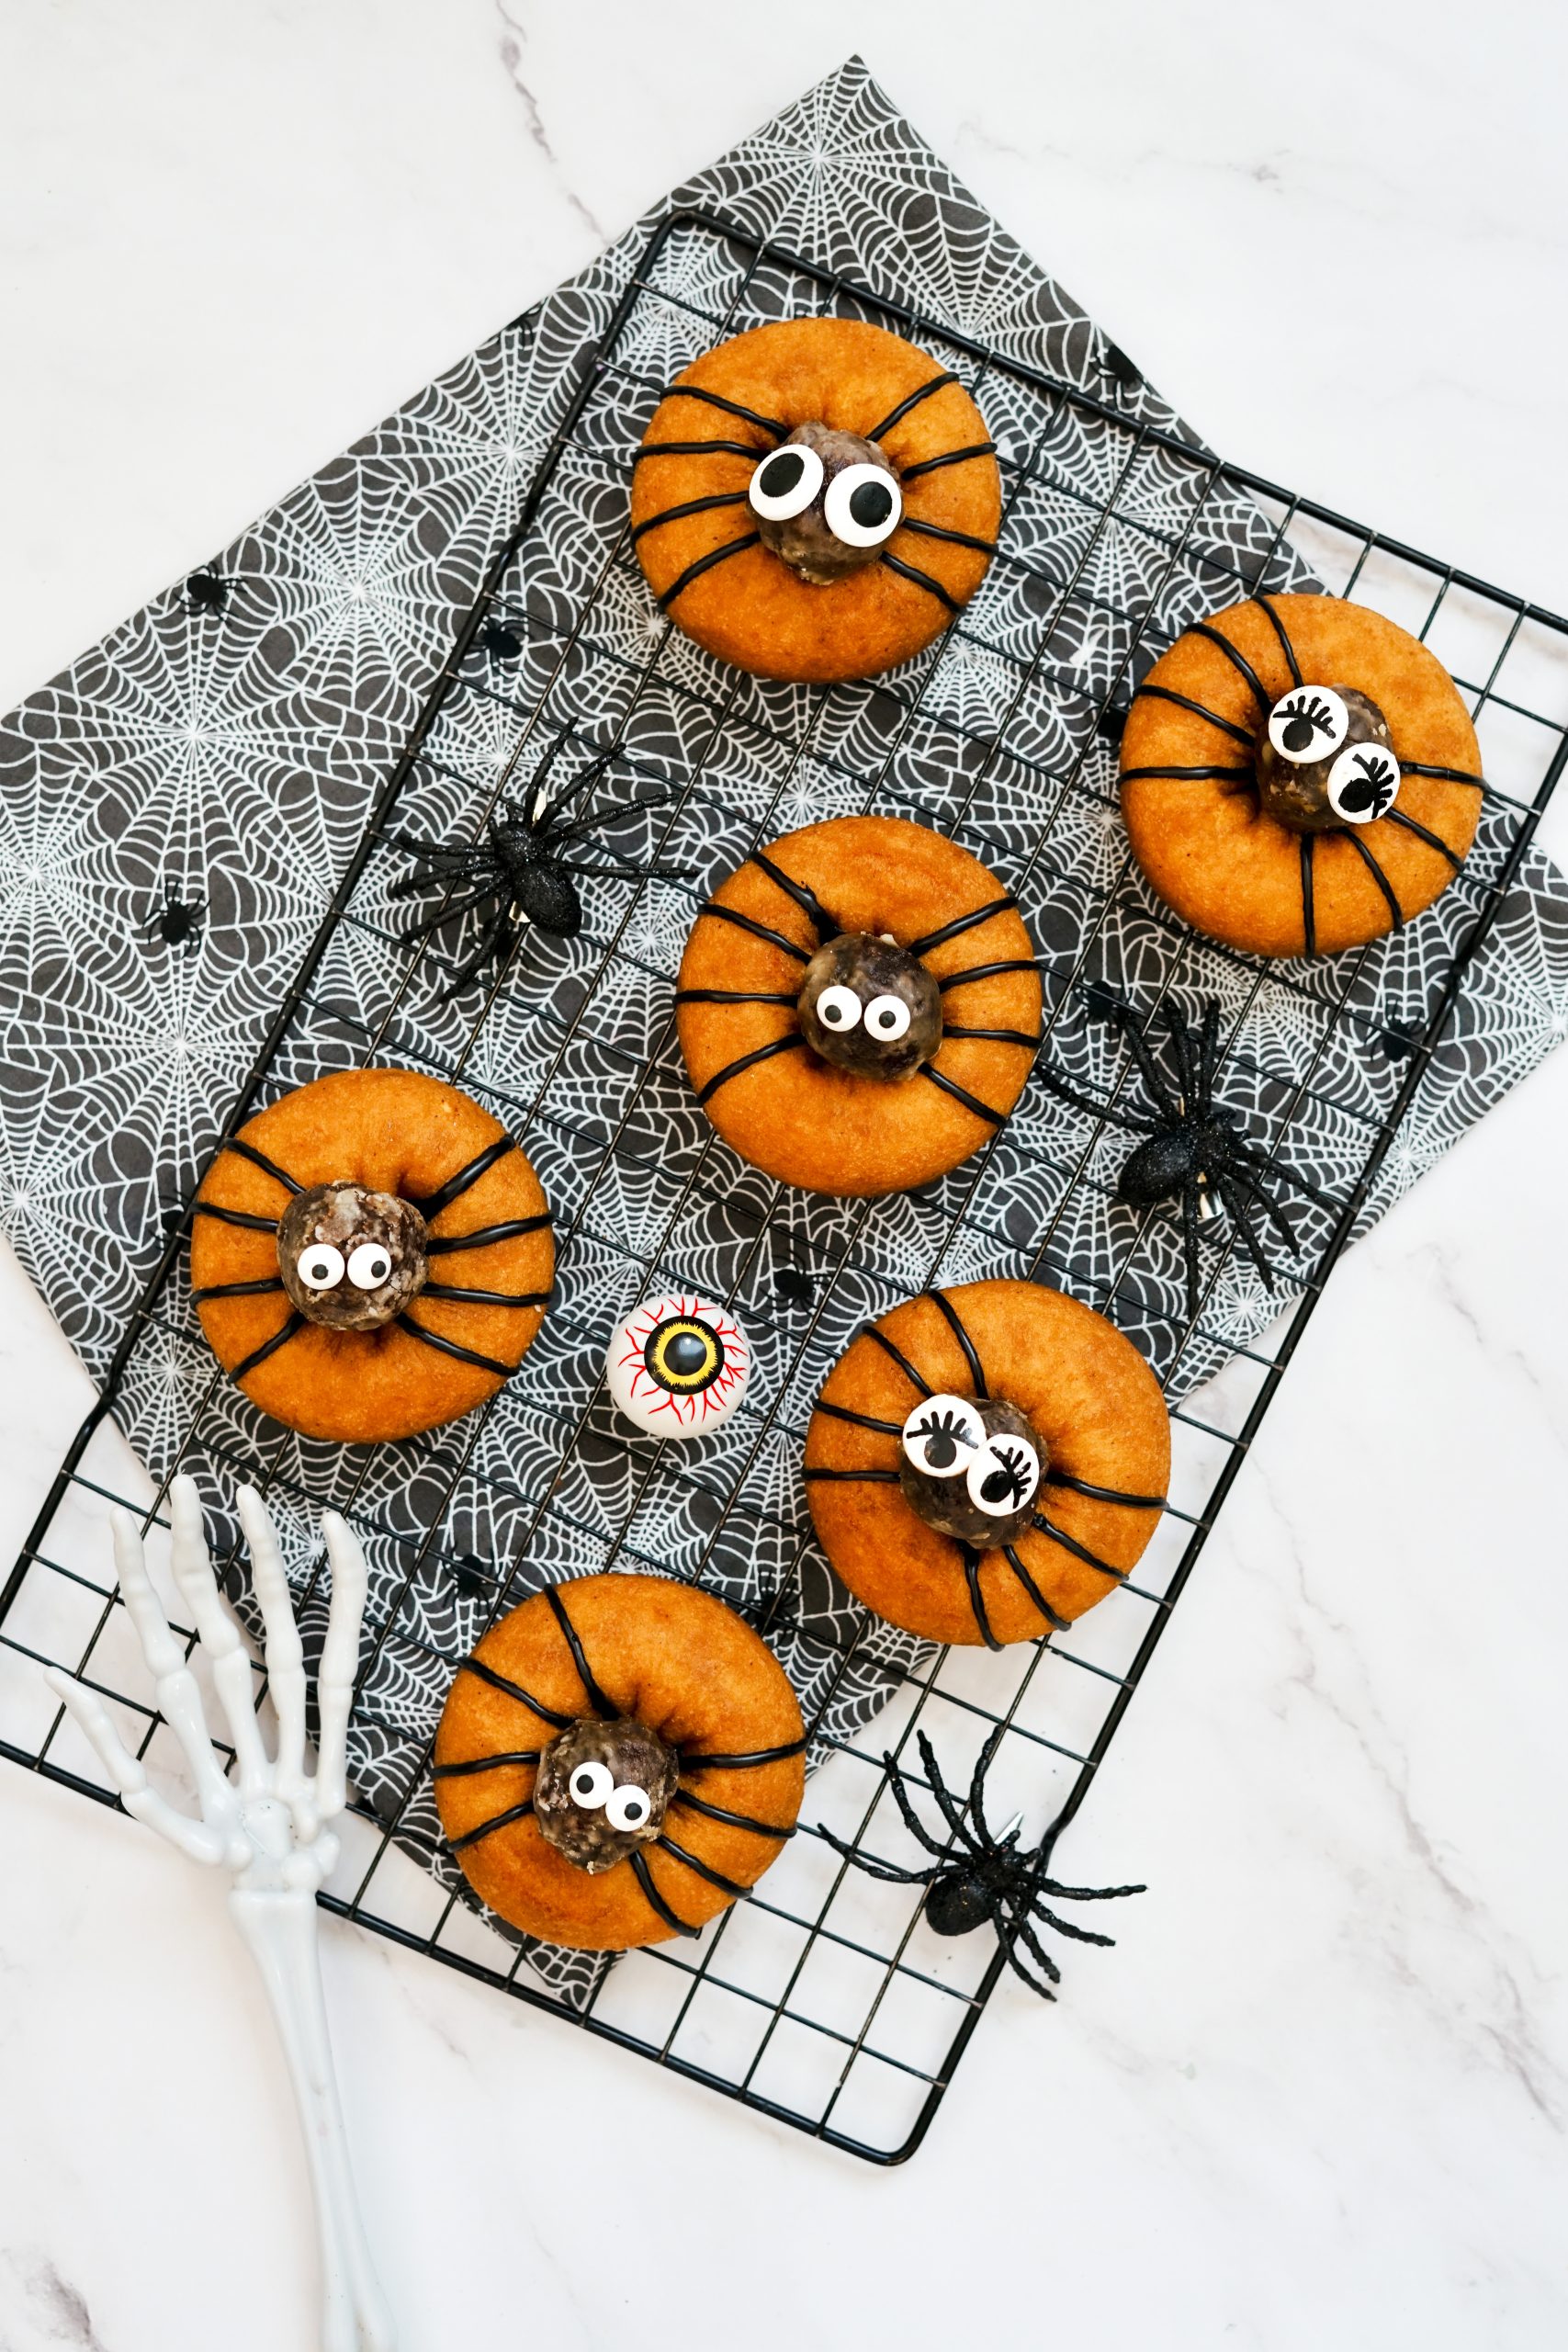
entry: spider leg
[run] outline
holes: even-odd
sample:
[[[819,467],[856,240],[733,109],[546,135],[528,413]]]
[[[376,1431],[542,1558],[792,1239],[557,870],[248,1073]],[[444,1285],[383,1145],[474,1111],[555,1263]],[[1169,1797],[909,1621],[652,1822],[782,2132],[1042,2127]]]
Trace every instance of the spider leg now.
[[[467,986],[484,963],[493,956],[498,965],[503,963],[516,943],[517,929],[508,917],[503,916],[489,927],[472,955],[441,993],[440,1001],[446,1002]]]
[[[1213,1180],[1245,1249],[1254,1266],[1271,1293],[1277,1286],[1275,1277],[1264,1256],[1251,1222],[1246,1195],[1235,1187],[1230,1176],[1220,1176]]]
[[[1199,1047],[1197,1091],[1200,1111],[1206,1111],[1212,1101],[1219,1054],[1220,1007],[1217,1000],[1210,999],[1204,1009]]]
[[[1031,1915],[1051,1928],[1073,1939],[1105,1947],[1112,1946],[1116,1939],[1102,1932],[1087,1929],[1055,1915],[1037,1896],[1032,1899],[1030,1905]]]
[[[693,868],[645,865],[587,864],[575,859],[552,859],[565,872],[622,879],[672,878],[691,874]]]
[[[407,929],[401,935],[408,939],[418,938],[460,918],[487,901],[495,902],[502,895],[492,888],[485,888],[465,899],[448,903],[435,910]]]
[[[1061,1983],[1060,1969],[1041,1943],[1021,1911],[1010,1906],[1010,1916],[1005,1927],[999,1918],[996,1923],[998,1939],[1010,1964],[1026,1984],[1046,1999],[1055,1999],[1048,1985]],[[1042,1969],[1050,1984],[1040,1983],[1018,1958],[1016,1945],[1021,1940]]]
[[[818,1824],[818,1834],[863,1872],[877,1880],[891,1883],[926,1885],[940,1873],[936,1868],[912,1871],[874,1863],[861,1855],[859,1850]]]
[[[920,1844],[940,1861],[946,1865],[953,1859],[948,1849],[934,1839],[927,1830],[915,1812],[903,1783],[902,1776],[893,1757],[888,1753],[884,1759],[888,1774],[888,1786],[907,1826]]]
[[[1147,1891],[1146,1885],[1141,1884],[1105,1888],[1090,1888],[1070,1887],[1044,1877],[1036,1883],[1036,1897],[1048,1896],[1053,1899],[1089,1900],[1113,1899],[1137,1894]]]
[[[1124,1111],[1121,1108],[1095,1102],[1055,1076],[1047,1067],[1041,1066],[1039,1073],[1043,1081],[1058,1097],[1099,1122],[1108,1122],[1133,1133],[1150,1134],[1156,1132],[1159,1122],[1146,1114]]]
[[[1159,1069],[1132,1007],[1108,993],[1100,1000],[1100,1008],[1121,1031],[1149,1094],[1165,1121],[1179,1118],[1182,1112]]]
[[[566,841],[595,831],[615,817],[645,810],[656,810],[671,805],[677,796],[667,791],[649,797],[612,804],[567,826],[549,828],[552,842]]]
[[[400,877],[389,890],[389,898],[401,899],[446,883],[460,884],[472,880],[491,867],[493,862],[488,851],[477,848],[439,853],[422,849],[418,854],[421,862],[413,871]]]
[[[1227,1180],[1259,1203],[1271,1219],[1290,1250],[1293,1252],[1297,1246],[1296,1237],[1280,1204],[1274,1199],[1266,1187],[1248,1169],[1234,1165],[1225,1171]]]
[[[1313,1183],[1293,1170],[1272,1164],[1246,1139],[1238,1136],[1233,1142],[1233,1158],[1248,1169],[1273,1174],[1278,1180],[1292,1184],[1316,1204],[1331,1214],[1337,1214],[1337,1204],[1321,1193]]]
[[[1200,1189],[1194,1177],[1188,1180],[1182,1190],[1180,1213],[1186,1271],[1188,1319],[1190,1324],[1197,1319],[1202,1285],[1199,1248],[1199,1209]]]
[[[1162,1008],[1167,1028],[1171,1039],[1183,1107],[1190,1115],[1197,1109],[1198,1073],[1191,1036],[1186,1019],[1172,999],[1167,998]]]
[[[937,1762],[934,1747],[924,1731],[916,1735],[922,1763],[933,1796],[951,1831],[964,1851],[977,1854],[982,1849],[965,1824],[960,1805],[946,1785]]]
[[[983,1843],[987,1847],[995,1846],[984,1808],[984,1782],[1001,1739],[1003,1727],[998,1724],[984,1744],[977,1758],[969,1791],[969,1811],[972,1823]]]

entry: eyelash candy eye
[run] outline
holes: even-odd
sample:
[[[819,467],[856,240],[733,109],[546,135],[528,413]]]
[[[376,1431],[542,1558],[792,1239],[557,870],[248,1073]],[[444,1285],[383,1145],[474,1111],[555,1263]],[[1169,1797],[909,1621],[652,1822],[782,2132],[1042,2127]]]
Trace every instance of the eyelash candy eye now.
[[[1283,696],[1269,712],[1267,733],[1271,746],[1281,759],[1297,763],[1319,761],[1337,752],[1344,745],[1350,729],[1350,715],[1344,698],[1331,688],[1301,687]]]
[[[965,1476],[969,1499],[991,1520],[1010,1518],[1025,1501],[1032,1506],[1039,1484],[1040,1464],[1038,1453],[1027,1441],[1017,1437],[992,1436],[967,1466]]]
[[[906,1419],[900,1437],[904,1453],[916,1469],[935,1477],[958,1477],[964,1474],[967,1462],[984,1445],[985,1431],[980,1414],[970,1400],[941,1394],[918,1405]]]
[[[680,1438],[698,1434],[727,1420],[744,1396],[750,1369],[750,1349],[739,1325],[727,1309],[691,1295],[648,1302],[621,1322],[613,1335],[606,1362],[606,1379],[614,1403],[625,1417],[648,1434]]]
[[[1388,749],[1377,744],[1353,744],[1340,753],[1328,773],[1326,789],[1329,804],[1345,823],[1359,825],[1371,823],[1385,815],[1397,798],[1401,778],[1398,762]]]

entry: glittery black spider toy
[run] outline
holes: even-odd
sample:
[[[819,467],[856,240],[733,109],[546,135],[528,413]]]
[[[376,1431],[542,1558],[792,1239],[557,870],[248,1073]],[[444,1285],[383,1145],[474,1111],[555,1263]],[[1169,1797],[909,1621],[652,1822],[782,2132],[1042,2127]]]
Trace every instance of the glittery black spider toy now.
[[[1211,1000],[1196,1032],[1168,998],[1162,1007],[1178,1072],[1174,1091],[1161,1073],[1132,1009],[1104,990],[1091,996],[1093,1007],[1118,1025],[1155,1106],[1153,1114],[1095,1102],[1045,1068],[1040,1073],[1055,1094],[1080,1111],[1145,1137],[1123,1165],[1114,1197],[1140,1210],[1171,1200],[1179,1203],[1185,1256],[1188,1319],[1196,1319],[1201,1296],[1200,1233],[1226,1210],[1245,1251],[1270,1292],[1278,1286],[1251,1220],[1251,1204],[1259,1205],[1294,1254],[1297,1238],[1264,1179],[1281,1178],[1330,1213],[1334,1205],[1300,1173],[1275,1167],[1237,1132],[1243,1114],[1214,1100],[1219,1054],[1220,1005]]]
[[[580,875],[619,879],[677,878],[690,870],[675,866],[585,863],[569,852],[628,808],[651,809],[669,804],[670,793],[604,807],[562,821],[605,774],[607,756],[594,761],[556,797],[549,794],[549,774],[569,737],[558,734],[522,798],[504,797],[477,841],[442,845],[399,833],[392,843],[414,855],[415,869],[393,886],[389,895],[397,899],[431,888],[457,893],[414,926],[408,936],[414,939],[478,913],[481,927],[479,944],[442,994],[443,1002],[463,989],[488,960],[503,966],[525,922],[558,938],[573,937],[582,929],[583,910],[574,876]]]
[[[926,1886],[923,1913],[933,1931],[945,1937],[965,1934],[989,1920],[1011,1969],[1042,1997],[1051,2001],[1061,1973],[1031,1924],[1034,1919],[1076,1940],[1110,1947],[1115,1939],[1057,1917],[1046,1901],[1108,1900],[1145,1892],[1143,1885],[1097,1889],[1066,1886],[1044,1874],[1051,1837],[1037,1849],[1019,1850],[1020,1815],[998,1837],[991,1833],[984,1808],[984,1782],[1003,1732],[1000,1725],[987,1741],[976,1764],[965,1811],[942,1780],[932,1746],[924,1733],[917,1735],[923,1772],[950,1835],[945,1844],[931,1836],[915,1812],[902,1774],[890,1753],[885,1757],[890,1789],[909,1832],[935,1860],[915,1871],[871,1861],[824,1828],[820,1835],[856,1867],[879,1881]],[[1042,1982],[1018,1955],[1020,1943],[1050,1982]]]

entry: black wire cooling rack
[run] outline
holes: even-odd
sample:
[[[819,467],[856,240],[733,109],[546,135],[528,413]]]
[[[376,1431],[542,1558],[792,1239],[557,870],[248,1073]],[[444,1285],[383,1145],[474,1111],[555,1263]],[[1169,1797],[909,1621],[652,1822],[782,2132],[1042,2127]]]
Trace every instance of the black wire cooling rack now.
[[[528,976],[518,967],[453,1011],[435,1045],[409,1009],[447,977],[430,939],[400,939],[387,886],[406,867],[389,835],[446,809],[451,831],[473,832],[561,735],[581,763],[608,752],[644,854],[707,842],[711,882],[773,834],[807,820],[789,795],[807,770],[834,807],[891,808],[959,831],[1015,888],[1079,893],[1072,952],[1043,948],[1048,1053],[1082,1020],[1092,965],[1085,941],[1138,886],[1115,825],[1114,741],[1134,680],[1176,631],[1160,583],[1183,564],[1201,590],[1201,611],[1259,586],[1310,584],[1357,594],[1431,640],[1458,678],[1483,730],[1488,773],[1483,848],[1445,901],[1450,926],[1416,980],[1393,986],[1378,948],[1314,965],[1262,966],[1197,940],[1152,901],[1139,915],[1159,944],[1156,981],[1130,989],[1141,1013],[1169,994],[1195,1004],[1222,969],[1229,980],[1225,1069],[1264,1113],[1272,1153],[1303,1148],[1341,1046],[1381,1074],[1358,1100],[1333,1104],[1342,1182],[1272,1321],[1224,1307],[1226,1251],[1209,1254],[1211,1275],[1197,1319],[1149,1288],[1147,1219],[1113,1220],[1107,1263],[1077,1261],[1067,1238],[1073,1204],[1110,1199],[1118,1159],[1115,1134],[1060,1113],[1050,1141],[1016,1151],[1010,1186],[1052,1162],[1056,1206],[1029,1245],[987,1223],[992,1145],[940,1189],[882,1303],[984,1264],[1060,1281],[1116,1318],[1154,1363],[1172,1408],[1176,1466],[1160,1531],[1136,1573],[1075,1627],[991,1656],[891,1643],[840,1594],[802,1604],[814,1567],[804,1517],[746,1521],[773,1565],[742,1597],[806,1684],[816,1756],[802,1831],[746,1900],[693,1943],[630,1955],[573,1987],[540,1975],[529,1957],[414,1860],[411,1779],[402,1803],[355,1804],[327,1907],[860,2156],[889,2165],[919,2144],[1005,1962],[989,1934],[937,1939],[921,1920],[918,1890],[880,1884],[852,1870],[814,1828],[883,1860],[916,1858],[887,1794],[884,1750],[909,1769],[917,1728],[931,1736],[953,1786],[988,1735],[1003,1734],[992,1775],[993,1816],[1021,1804],[1036,1835],[1078,1812],[1337,1258],[1355,1229],[1567,756],[1561,698],[1568,624],[1138,421],[1135,380],[1112,355],[1099,399],[759,241],[730,221],[688,210],[662,221],[587,363],[506,545],[465,623],[235,1108],[230,1133],[265,1100],[328,1069],[382,1058],[428,1068],[492,1107],[536,1157],[567,1137],[603,1167],[658,1163],[662,1140],[637,1086],[671,1065],[670,973],[643,951],[635,888],[592,893],[577,983],[533,1038]],[[705,662],[649,606],[626,536],[624,482],[666,371],[640,366],[652,310],[693,355],[761,316],[864,316],[907,334],[956,370],[993,417],[1022,421],[998,435],[1007,510],[995,570],[1000,603],[976,600],[922,663],[857,692],[875,697],[880,749],[874,760],[835,727],[835,695],[768,688]],[[84,1675],[154,1769],[175,1765],[106,1563],[106,1511],[121,1498],[150,1526],[165,1522],[111,1416],[131,1391],[145,1404],[177,1339],[195,1347],[178,1221],[0,1598],[0,1749],[11,1760],[106,1803],[114,1798],[37,1671],[47,1659]],[[615,1453],[615,1494],[632,1496],[587,1563],[673,1567],[737,1599],[723,1532],[737,1517],[750,1456],[705,1487],[702,1450],[672,1465],[592,1406],[559,1432],[554,1471],[501,1556],[459,1549],[449,1515],[458,1481],[506,1484],[483,1448],[495,1405],[412,1465],[417,1518],[397,1539],[426,1577],[449,1578],[468,1609],[436,1657],[448,1672],[487,1623],[526,1590],[528,1549],[580,1511],[565,1476],[589,1476]],[[854,1295],[862,1204],[828,1204],[819,1233],[795,1197],[765,1186],[723,1290],[783,1368],[775,1396],[753,1396],[751,1454],[776,1440],[797,1453],[811,1393],[841,1341],[831,1302]],[[328,1502],[345,1512],[370,1544],[385,1534],[366,1453],[322,1448],[309,1476],[272,1423],[233,1413],[233,1393],[209,1364],[195,1392],[171,1379],[164,1459],[251,1479],[303,1523]],[[943,721],[957,786],[943,796],[911,784],[898,752],[927,726],[929,683],[955,647],[983,667],[1011,662],[1017,691],[985,722]],[[615,1107],[594,1117],[549,1094],[599,974],[628,975]],[[1086,690],[1073,738],[1057,755],[1023,741],[1015,714],[1100,621],[1120,650]],[[603,563],[578,593],[546,560],[580,478],[620,500]],[[676,1217],[700,1216],[735,1169],[711,1135],[693,1145],[676,1204],[634,1263],[649,1293],[671,1280]],[[766,752],[763,799],[739,812],[705,792],[705,749],[744,701],[745,727]],[[1240,1040],[1263,995],[1311,1014],[1313,1042],[1268,1088]],[[703,1539],[678,1564],[639,1536],[661,1478],[703,1499]],[[1032,562],[1014,526],[1030,502],[1048,501],[1069,518],[1060,570]],[[593,1182],[557,1203],[564,1264],[552,1317],[570,1330],[574,1236],[592,1230]],[[1028,840],[987,829],[987,781],[1005,767],[1035,812]],[[374,1019],[339,984],[355,955],[395,968]],[[1032,616],[1031,651],[987,635],[987,610]],[[1099,560],[1118,536],[1138,535],[1142,586]],[[1201,518],[1219,501],[1254,519],[1199,548]],[[636,815],[639,784],[675,787],[656,820]],[[371,1663],[395,1634],[395,1600],[368,1627]],[[671,898],[679,933],[702,886]],[[678,763],[649,748],[672,731],[686,749]],[[321,1563],[297,1563],[308,1600]],[[1151,506],[1146,469],[1157,466],[1162,498]]]

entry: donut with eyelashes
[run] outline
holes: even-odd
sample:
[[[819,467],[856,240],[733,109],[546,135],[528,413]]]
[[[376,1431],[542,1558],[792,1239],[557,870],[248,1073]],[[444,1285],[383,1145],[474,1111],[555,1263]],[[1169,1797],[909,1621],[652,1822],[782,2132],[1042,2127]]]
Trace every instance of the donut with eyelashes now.
[[[980,410],[950,370],[896,334],[856,320],[808,318],[758,327],[716,347],[685,369],[660,399],[633,464],[632,540],[660,609],[718,658],[767,678],[824,683],[874,675],[908,661],[947,627],[978,588],[995,551],[1002,508],[998,469]]]
[[[801,1189],[845,1196],[874,1195],[920,1185],[968,1159],[998,1131],[1026,1084],[1042,1033],[1042,989],[1033,948],[1012,896],[963,847],[907,820],[871,816],[830,820],[787,835],[752,854],[700,911],[682,959],[675,1001],[681,1046],[698,1102],[727,1143],[752,1164]]]
[[[281,1098],[222,1144],[197,1194],[189,1259],[193,1295],[205,1333],[224,1369],[263,1411],[308,1436],[359,1443],[402,1438],[456,1419],[494,1394],[521,1361],[543,1320],[555,1269],[549,1208],[529,1160],[496,1120],[458,1090],[411,1070],[367,1069],[333,1073]]]
[[[1413,920],[1445,890],[1463,864],[1479,821],[1483,785],[1474,729],[1453,681],[1427,648],[1381,614],[1332,596],[1258,594],[1188,629],[1151,670],[1134,696],[1121,746],[1121,797],[1133,849],[1150,885],[1179,915],[1210,936],[1247,952],[1273,957],[1314,956],[1359,946]]]
[[[1170,1463],[1169,1419],[1158,1384],[1133,1344],[1104,1317],[1063,1294],[1026,1281],[992,1280],[926,1293],[864,1328],[828,1375],[807,1430],[805,1476],[815,1528],[833,1568],[860,1600],[889,1623],[937,1642],[997,1648],[1064,1628],[1126,1577],[1153,1535],[1165,1502]]]
[[[544,1589],[501,1620],[458,1668],[438,1729],[434,1775],[438,1809],[450,1848],[480,1899],[515,1928],[556,1944],[607,1951],[693,1935],[756,1882],[793,1834],[804,1788],[805,1734],[798,1703],[785,1674],[761,1639],[716,1596],[663,1577],[607,1572]]]

